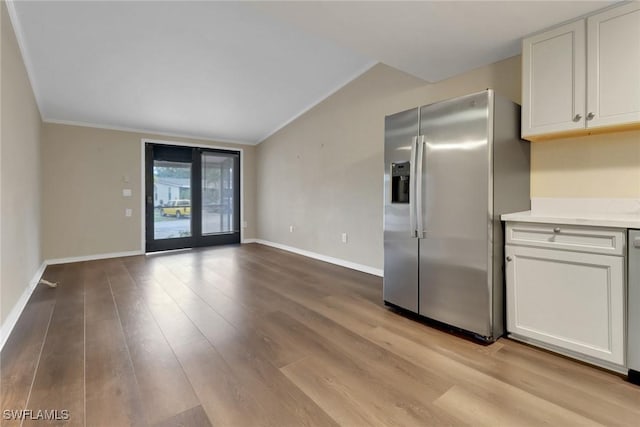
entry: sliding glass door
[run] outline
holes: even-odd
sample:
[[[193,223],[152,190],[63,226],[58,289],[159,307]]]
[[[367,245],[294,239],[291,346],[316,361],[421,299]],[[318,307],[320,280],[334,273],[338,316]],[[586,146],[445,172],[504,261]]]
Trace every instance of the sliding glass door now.
[[[175,146],[147,143],[146,147],[146,252],[165,250],[236,243],[240,242],[240,152],[192,147]]]

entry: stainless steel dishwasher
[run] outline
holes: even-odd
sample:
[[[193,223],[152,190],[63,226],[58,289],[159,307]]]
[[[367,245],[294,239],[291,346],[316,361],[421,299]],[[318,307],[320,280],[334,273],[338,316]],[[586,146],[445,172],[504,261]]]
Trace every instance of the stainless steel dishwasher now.
[[[629,229],[628,242],[628,310],[627,344],[628,346],[628,378],[630,382],[640,385],[640,230],[635,230]]]

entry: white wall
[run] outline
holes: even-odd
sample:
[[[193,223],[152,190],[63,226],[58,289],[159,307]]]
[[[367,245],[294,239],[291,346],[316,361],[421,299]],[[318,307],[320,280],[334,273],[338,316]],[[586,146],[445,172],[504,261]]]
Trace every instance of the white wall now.
[[[490,88],[516,102],[520,101],[520,57],[514,57],[435,84],[430,84],[385,65],[377,65],[259,145],[257,151],[257,198],[258,238],[381,270],[383,263],[383,166],[384,120],[385,115],[421,105]],[[348,233],[348,244],[341,243],[342,232]],[[294,233],[289,232],[289,225],[294,225]]]
[[[41,165],[40,158],[40,143],[41,119],[5,4],[1,4],[1,82],[0,197],[1,201],[0,238],[0,319],[3,335],[6,331],[9,323],[16,320],[9,317],[18,314],[24,301],[21,297],[28,295],[28,289],[42,264],[40,230]]]

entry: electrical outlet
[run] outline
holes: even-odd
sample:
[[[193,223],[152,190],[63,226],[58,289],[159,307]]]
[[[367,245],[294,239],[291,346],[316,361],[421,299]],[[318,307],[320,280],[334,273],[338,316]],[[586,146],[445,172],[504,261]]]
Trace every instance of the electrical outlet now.
[[[342,243],[347,243],[348,239],[348,237],[347,233],[342,233],[341,237]]]
[[[242,223],[242,227],[245,228],[249,227],[248,226],[248,222],[247,221],[243,221]]]
[[[289,227],[289,232],[292,233],[293,233],[294,229],[294,227],[295,226],[291,225]]]
[[[132,209],[128,208],[126,208],[125,211],[125,217],[131,217],[132,215]]]
[[[123,189],[122,192],[123,197],[131,197],[132,195],[132,190],[130,189]]]

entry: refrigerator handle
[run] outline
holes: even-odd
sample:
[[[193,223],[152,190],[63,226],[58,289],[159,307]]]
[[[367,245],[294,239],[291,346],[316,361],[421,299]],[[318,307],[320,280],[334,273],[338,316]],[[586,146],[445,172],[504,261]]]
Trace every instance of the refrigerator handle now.
[[[410,223],[411,237],[416,237],[416,211],[415,186],[416,180],[415,176],[416,156],[417,137],[413,137],[411,145],[410,173],[409,199],[410,205],[409,204],[410,216]]]
[[[416,176],[416,209],[415,209],[417,217],[417,238],[423,238],[424,236],[423,211],[422,213],[423,205],[422,199],[423,195],[423,162],[425,139],[424,135],[420,135],[417,145]]]

